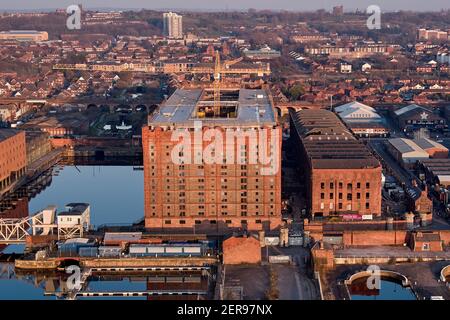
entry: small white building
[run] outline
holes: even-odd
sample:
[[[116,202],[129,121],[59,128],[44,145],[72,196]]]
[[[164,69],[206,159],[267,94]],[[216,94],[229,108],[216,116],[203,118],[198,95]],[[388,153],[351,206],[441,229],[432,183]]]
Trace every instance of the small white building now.
[[[364,63],[361,68],[362,73],[363,72],[367,72],[371,71],[372,67],[369,63]]]
[[[344,122],[353,121],[380,121],[382,118],[376,111],[375,109],[371,107],[356,101],[354,101],[334,108],[335,111]]]
[[[58,239],[63,239],[78,238],[83,237],[83,234],[89,230],[90,226],[90,205],[85,203],[71,203],[66,205],[66,211],[58,213],[57,217],[58,235]]]
[[[347,63],[341,63],[340,66],[340,73],[345,73],[347,74],[352,73],[352,65]]]

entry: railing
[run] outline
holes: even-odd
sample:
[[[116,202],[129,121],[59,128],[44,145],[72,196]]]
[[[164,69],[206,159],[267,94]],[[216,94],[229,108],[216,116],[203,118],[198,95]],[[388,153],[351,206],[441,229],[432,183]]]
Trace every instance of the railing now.
[[[320,275],[321,274],[317,271],[314,272],[315,276],[316,280],[317,280],[319,285],[319,289],[321,300],[324,300],[324,298],[322,286]]]

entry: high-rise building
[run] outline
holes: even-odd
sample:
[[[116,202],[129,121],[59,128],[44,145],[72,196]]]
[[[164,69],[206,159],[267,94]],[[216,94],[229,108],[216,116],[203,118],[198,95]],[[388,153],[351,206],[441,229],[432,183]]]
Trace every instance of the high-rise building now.
[[[381,194],[382,168],[380,163],[371,153],[364,144],[355,138],[352,134],[333,112],[325,110],[302,110],[298,112],[291,110],[291,136],[295,145],[297,144],[301,162],[305,164],[304,170],[306,174],[308,210],[313,217],[335,215],[355,214],[369,216],[381,216]]]
[[[169,229],[176,228],[208,227],[214,230],[218,228],[243,228],[249,230],[275,229],[281,222],[281,129],[277,122],[270,93],[261,89],[222,89],[219,93],[210,89],[179,89],[149,118],[148,125],[143,130],[145,201],[145,228]],[[220,107],[215,103],[220,95]]]
[[[164,13],[163,15],[164,35],[170,38],[176,38],[178,39],[183,37],[183,33],[182,16],[175,13],[170,12],[168,13]]]
[[[341,5],[333,7],[333,15],[340,16],[342,16],[344,13],[344,9],[343,5]]]

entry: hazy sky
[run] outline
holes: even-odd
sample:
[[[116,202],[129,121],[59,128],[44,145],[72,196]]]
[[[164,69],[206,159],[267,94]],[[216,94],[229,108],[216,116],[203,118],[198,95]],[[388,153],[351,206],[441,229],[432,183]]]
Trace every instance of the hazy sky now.
[[[25,10],[52,8],[61,8],[66,7],[71,4],[81,4],[88,8],[141,8],[158,9],[167,8],[190,9],[203,9],[208,10],[215,9],[219,10],[232,9],[246,9],[250,8],[263,9],[313,10],[322,8],[329,9],[336,5],[343,4],[348,10],[352,10],[356,8],[363,9],[372,4],[379,5],[383,11],[404,10],[425,10],[434,11],[442,9],[450,9],[450,0],[313,0],[315,1],[307,0],[124,0],[27,0],[0,0],[0,10],[16,9]]]

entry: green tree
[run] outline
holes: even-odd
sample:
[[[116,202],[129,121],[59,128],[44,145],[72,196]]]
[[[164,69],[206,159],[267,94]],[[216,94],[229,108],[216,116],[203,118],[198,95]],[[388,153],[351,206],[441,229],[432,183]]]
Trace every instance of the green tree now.
[[[300,85],[295,85],[291,87],[290,87],[288,91],[288,94],[291,101],[295,101],[299,99],[301,95],[302,95],[305,93],[305,89]]]

